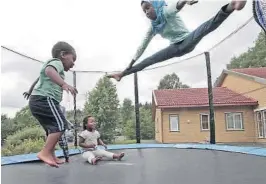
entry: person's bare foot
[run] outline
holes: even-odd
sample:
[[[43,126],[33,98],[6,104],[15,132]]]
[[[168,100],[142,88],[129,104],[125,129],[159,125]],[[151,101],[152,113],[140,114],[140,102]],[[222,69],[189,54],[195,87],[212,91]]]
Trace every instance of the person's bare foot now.
[[[99,161],[103,158],[101,157],[96,157],[92,159],[92,165],[96,165],[98,161]]]
[[[54,155],[45,153],[42,151],[38,153],[37,156],[37,157],[45,163],[52,167],[54,167],[58,168],[59,166],[55,161],[53,158],[53,156]]]
[[[65,162],[65,161],[56,157],[54,157],[54,161],[58,164],[64,164]]]
[[[246,0],[232,0],[230,4],[229,3],[229,8],[233,9],[232,10],[232,11],[237,10],[238,10],[238,11],[243,9],[245,6],[247,2]]]
[[[122,77],[122,73],[115,73],[117,74],[111,74],[106,76],[109,78],[113,78],[119,82],[120,81]]]
[[[125,153],[123,152],[119,154],[118,159],[119,161],[124,157]]]

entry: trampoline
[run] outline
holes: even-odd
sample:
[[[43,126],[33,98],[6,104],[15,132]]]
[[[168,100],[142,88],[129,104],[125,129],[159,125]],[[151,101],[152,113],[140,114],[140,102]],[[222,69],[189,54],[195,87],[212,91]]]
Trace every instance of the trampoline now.
[[[35,161],[24,163],[2,165],[2,184],[17,184],[22,182],[29,184],[64,184],[83,183],[106,184],[172,184],[198,184],[196,183],[205,184],[238,184],[260,184],[265,183],[266,179],[265,171],[266,169],[266,157],[262,156],[266,150],[265,148],[253,148],[253,150],[261,149],[261,156],[238,153],[234,152],[227,152],[216,149],[209,150],[203,149],[188,149],[189,146],[181,145],[179,150],[176,146],[154,147],[154,148],[147,146],[140,148],[130,149],[121,147],[126,154],[122,161],[116,161],[104,160],[99,162],[98,165],[91,165],[82,159],[80,153],[71,157],[70,162],[60,166],[60,168],[52,168],[39,161]],[[114,148],[113,152],[122,151]],[[244,148],[238,147],[243,152]]]

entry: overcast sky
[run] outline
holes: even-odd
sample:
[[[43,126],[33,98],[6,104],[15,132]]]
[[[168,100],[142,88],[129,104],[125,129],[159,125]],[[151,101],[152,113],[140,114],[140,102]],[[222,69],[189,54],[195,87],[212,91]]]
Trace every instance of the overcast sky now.
[[[51,47],[58,41],[67,41],[77,49],[78,57],[74,70],[89,70],[118,71],[122,70],[129,64],[147,29],[149,24],[140,7],[140,0],[87,1],[77,0],[48,0],[44,1],[28,0],[7,0],[2,3],[2,26],[1,30],[3,37],[2,45],[43,61],[50,59]],[[1,70],[1,106],[2,112],[12,116],[22,107],[28,102],[23,98],[22,93],[28,89],[33,81],[37,78],[41,64],[22,57],[1,48],[2,55]],[[154,70],[139,73],[139,88],[140,102],[151,101],[152,90],[156,89],[161,78],[167,74],[176,72],[183,83],[187,84],[193,87],[207,87],[206,70],[204,56],[202,56],[174,65]],[[253,46],[260,29],[253,19],[248,25],[210,53],[211,57],[213,80],[219,75],[233,56],[238,55]],[[154,66],[169,64],[204,51],[210,48],[244,23],[252,16],[251,0],[249,0],[245,9],[239,12],[235,12],[215,31],[204,38],[193,52],[181,58],[175,58]],[[186,6],[180,13],[188,28],[192,30],[217,13],[222,6],[229,2],[224,0],[216,1],[201,0],[198,4],[191,6]],[[85,93],[93,88],[103,73],[77,73],[77,86],[79,91],[77,107],[83,108],[85,97]],[[114,82],[116,84],[120,101],[126,98],[134,99],[133,74],[123,79],[120,83]],[[167,40],[163,40],[160,36],[156,36],[152,41],[143,55],[138,62],[142,59],[165,47],[169,44]],[[73,109],[73,104],[70,96],[65,95],[62,104],[69,109]],[[72,85],[72,73],[67,73],[67,81]],[[167,0],[172,3],[177,1]]]

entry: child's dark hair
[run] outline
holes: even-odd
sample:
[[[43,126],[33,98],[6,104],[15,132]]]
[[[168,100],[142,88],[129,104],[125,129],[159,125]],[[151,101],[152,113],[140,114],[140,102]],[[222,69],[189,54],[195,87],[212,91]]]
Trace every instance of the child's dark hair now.
[[[74,48],[69,44],[66,42],[61,41],[59,42],[58,42],[53,46],[52,51],[52,56],[53,58],[57,58],[60,59],[60,54],[63,50],[66,54],[73,54],[74,56],[74,60],[76,60],[76,52]]]
[[[87,115],[83,120],[83,130],[86,130],[87,128],[88,119],[93,116],[89,115]]]

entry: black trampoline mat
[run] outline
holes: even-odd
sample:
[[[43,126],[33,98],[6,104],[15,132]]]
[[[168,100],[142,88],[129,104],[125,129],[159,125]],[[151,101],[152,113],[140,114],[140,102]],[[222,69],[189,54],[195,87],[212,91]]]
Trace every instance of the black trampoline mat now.
[[[79,155],[71,157],[71,162],[60,166],[60,168],[52,168],[40,162],[19,164],[2,166],[2,184],[17,184],[21,183],[30,184],[72,184],[76,183],[83,184],[262,184],[266,182],[266,158],[262,157],[242,154],[207,150],[177,149],[168,148],[159,148],[154,149],[133,149],[123,150],[125,156],[122,161],[111,161],[105,160],[100,162],[95,166],[88,163]]]

